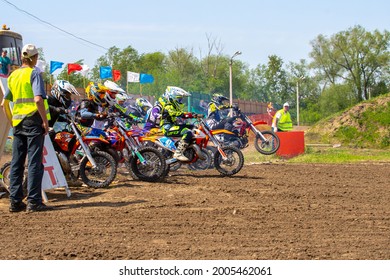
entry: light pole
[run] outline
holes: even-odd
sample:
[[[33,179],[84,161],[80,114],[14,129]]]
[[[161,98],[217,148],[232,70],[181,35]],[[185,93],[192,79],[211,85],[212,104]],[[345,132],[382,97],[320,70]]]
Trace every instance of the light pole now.
[[[230,59],[229,68],[230,80],[229,78],[230,92],[230,105],[234,104],[233,103],[233,94],[232,77],[232,70],[233,58],[237,56],[237,55],[241,55],[243,53],[240,51],[236,51]],[[231,116],[232,114],[232,109],[230,112]]]
[[[302,76],[298,78],[296,86],[296,91],[297,97],[296,95],[297,103],[296,101],[297,105],[297,126],[301,125],[300,124],[299,113],[299,83],[300,81],[306,79],[304,78],[306,77]]]

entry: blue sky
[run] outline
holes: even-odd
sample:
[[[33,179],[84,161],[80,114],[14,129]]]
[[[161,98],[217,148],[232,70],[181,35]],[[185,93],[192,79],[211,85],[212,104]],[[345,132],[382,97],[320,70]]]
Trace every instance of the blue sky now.
[[[310,42],[320,34],[329,36],[359,24],[369,31],[376,29],[380,31],[390,30],[390,0],[376,0],[365,1],[357,0],[272,0],[243,0],[239,1],[205,0],[188,1],[170,0],[161,1],[155,0],[142,1],[128,0],[103,1],[97,0],[39,1],[13,0],[6,1],[0,0],[1,24],[7,24],[13,30],[23,35],[24,43],[31,43],[43,48],[46,61],[60,61],[69,64],[84,58],[84,63],[92,67],[98,58],[106,53],[105,49],[86,43],[45,24],[8,4],[9,2],[39,18],[84,39],[107,48],[114,46],[122,49],[130,45],[141,54],[159,51],[166,53],[171,50],[182,47],[193,50],[195,56],[199,58],[204,57],[208,51],[207,36],[217,40],[223,48],[221,53],[230,56],[240,49],[243,54],[235,58],[248,64],[251,69],[266,62],[269,55],[278,55],[286,62],[297,62],[301,59],[309,59],[308,55],[311,50]]]

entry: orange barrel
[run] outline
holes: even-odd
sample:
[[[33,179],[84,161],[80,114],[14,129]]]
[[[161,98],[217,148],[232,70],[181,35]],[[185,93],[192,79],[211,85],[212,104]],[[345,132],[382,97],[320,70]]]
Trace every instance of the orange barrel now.
[[[278,156],[286,158],[290,158],[304,153],[305,149],[304,136],[304,132],[302,131],[289,131],[287,132],[277,132],[277,134],[280,140],[280,146],[277,152],[276,153]]]

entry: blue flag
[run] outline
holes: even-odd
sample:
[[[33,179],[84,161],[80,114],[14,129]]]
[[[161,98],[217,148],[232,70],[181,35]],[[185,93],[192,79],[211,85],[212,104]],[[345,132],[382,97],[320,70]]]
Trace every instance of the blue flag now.
[[[145,74],[141,73],[140,76],[140,84],[151,83],[155,82],[154,81],[154,77],[153,76],[149,74]]]
[[[100,78],[103,79],[112,78],[112,68],[109,66],[101,66],[100,69]]]
[[[54,61],[50,61],[50,74],[51,74],[56,70],[62,68],[62,67],[64,63],[62,62]]]

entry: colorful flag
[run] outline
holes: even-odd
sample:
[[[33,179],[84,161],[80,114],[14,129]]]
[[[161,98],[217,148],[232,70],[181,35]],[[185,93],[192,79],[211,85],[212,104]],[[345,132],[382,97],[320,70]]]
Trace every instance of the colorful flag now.
[[[119,81],[121,78],[121,72],[118,70],[113,70],[113,80],[115,81]]]
[[[78,71],[82,70],[82,66],[78,64],[68,64],[68,76],[71,72]]]
[[[82,65],[82,70],[80,70],[81,75],[84,77],[86,77],[86,76],[90,69],[88,65]]]
[[[145,74],[141,73],[140,76],[140,83],[143,84],[148,83],[152,83],[154,82],[154,78],[153,76],[149,74]]]
[[[62,67],[64,63],[62,62],[54,61],[50,61],[50,74],[51,74],[56,70],[62,68]]]
[[[112,68],[109,66],[100,66],[100,78],[103,79],[112,78]]]
[[[135,83],[140,82],[140,75],[139,73],[127,71],[127,82],[130,83]]]
[[[40,73],[44,73],[46,66],[46,62],[42,60],[38,60],[36,66],[40,71]]]

